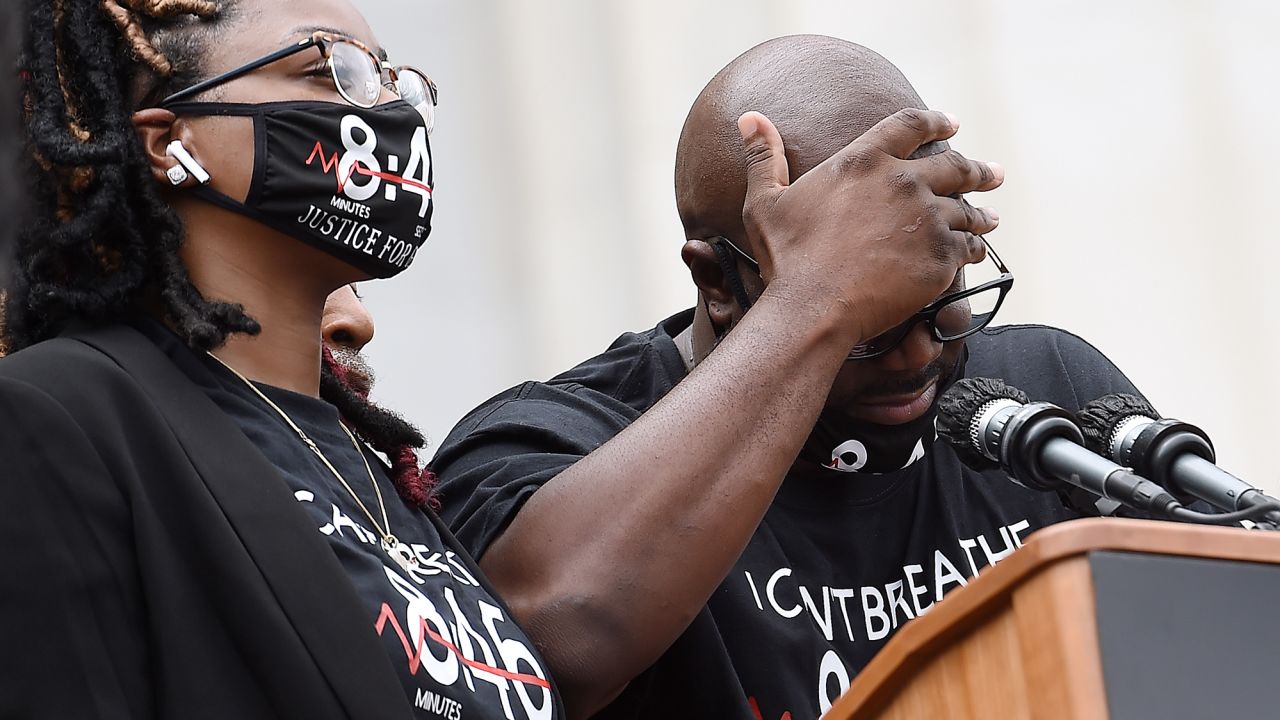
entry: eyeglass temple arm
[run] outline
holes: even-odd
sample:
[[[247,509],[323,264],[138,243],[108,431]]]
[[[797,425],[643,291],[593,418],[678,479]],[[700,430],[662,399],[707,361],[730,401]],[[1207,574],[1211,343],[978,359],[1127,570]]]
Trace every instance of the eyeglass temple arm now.
[[[196,96],[214,87],[231,81],[262,67],[298,53],[312,47],[318,46],[319,42],[314,38],[309,38],[292,46],[284,48],[240,67],[196,84],[191,87],[173,94],[161,101],[159,107],[164,107]]]
[[[752,266],[755,272],[760,273],[760,266],[757,260],[740,248],[728,238],[723,236],[715,236],[707,239],[710,240],[718,240],[722,242],[743,259]]]
[[[978,235],[979,238],[983,243],[987,251],[992,257],[1002,273],[1008,274],[1009,271],[998,254],[983,235]]]

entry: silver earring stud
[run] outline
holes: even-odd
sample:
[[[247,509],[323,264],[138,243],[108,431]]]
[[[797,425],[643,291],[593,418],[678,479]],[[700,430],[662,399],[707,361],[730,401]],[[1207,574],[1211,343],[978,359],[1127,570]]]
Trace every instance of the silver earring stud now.
[[[173,186],[179,186],[186,182],[189,178],[189,174],[183,165],[179,164],[168,169],[166,175]]]

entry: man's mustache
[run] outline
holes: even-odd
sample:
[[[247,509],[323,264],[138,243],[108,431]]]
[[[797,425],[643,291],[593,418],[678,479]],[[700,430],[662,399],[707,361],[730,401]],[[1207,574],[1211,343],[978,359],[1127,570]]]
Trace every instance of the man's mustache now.
[[[376,374],[364,356],[357,350],[351,348],[338,346],[330,346],[330,352],[341,370],[340,378],[350,389],[362,398],[367,400],[371,392],[376,379]]]
[[[891,376],[878,381],[874,388],[875,397],[883,397],[899,395],[906,395],[919,391],[929,384],[941,378],[944,373],[950,371],[950,365],[942,355],[923,368],[906,374]]]

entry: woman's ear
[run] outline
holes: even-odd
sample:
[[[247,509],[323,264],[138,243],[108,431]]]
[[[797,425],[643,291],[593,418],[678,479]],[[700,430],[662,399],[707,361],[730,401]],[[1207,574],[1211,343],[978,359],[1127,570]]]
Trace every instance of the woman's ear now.
[[[737,321],[742,310],[738,305],[734,293],[726,276],[718,255],[712,245],[705,241],[706,240],[687,240],[682,249],[682,258],[689,268],[692,279],[706,302],[711,321],[718,328],[729,328]]]
[[[179,139],[177,131],[177,117],[173,112],[158,108],[150,108],[136,112],[132,118],[135,129],[141,142],[154,179],[166,187],[177,186],[199,182],[181,161],[168,152],[170,144]]]

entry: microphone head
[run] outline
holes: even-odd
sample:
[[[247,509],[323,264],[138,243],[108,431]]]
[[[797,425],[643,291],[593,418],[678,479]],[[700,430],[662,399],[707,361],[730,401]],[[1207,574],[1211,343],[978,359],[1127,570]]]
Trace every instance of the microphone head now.
[[[1010,400],[1023,404],[1030,402],[1028,396],[1020,390],[1010,386],[998,379],[982,378],[966,378],[958,381],[942,395],[939,401],[936,424],[939,435],[947,441],[966,465],[977,470],[986,470],[998,468],[999,464],[982,453],[975,440],[973,424],[984,408],[994,401]]]
[[[1085,445],[1091,451],[1104,457],[1114,459],[1117,434],[1128,421],[1135,418],[1147,418],[1154,422],[1162,418],[1151,404],[1141,397],[1129,394],[1109,394],[1088,403],[1075,415],[1085,438]]]

